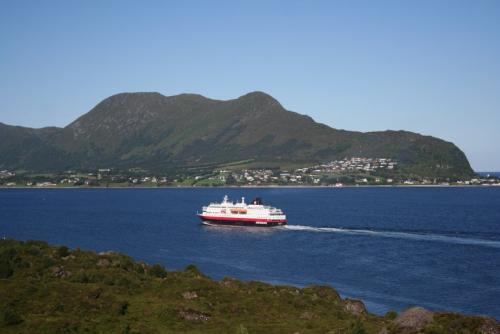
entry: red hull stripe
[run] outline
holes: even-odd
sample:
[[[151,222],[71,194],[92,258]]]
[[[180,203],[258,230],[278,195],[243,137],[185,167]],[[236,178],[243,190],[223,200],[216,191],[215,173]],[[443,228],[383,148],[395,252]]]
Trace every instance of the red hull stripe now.
[[[285,223],[286,221],[287,220],[279,219],[263,219],[253,218],[233,217],[223,217],[211,216],[199,215],[201,219],[207,220],[222,221],[238,221],[259,222],[266,222],[281,223]]]

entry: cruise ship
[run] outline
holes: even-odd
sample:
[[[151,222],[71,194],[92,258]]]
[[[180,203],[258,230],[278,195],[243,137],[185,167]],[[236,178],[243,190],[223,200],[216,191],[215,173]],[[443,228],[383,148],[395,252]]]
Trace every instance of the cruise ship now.
[[[235,203],[229,200],[227,194],[221,203],[212,203],[202,208],[202,213],[197,213],[203,224],[210,225],[250,226],[267,227],[285,225],[287,222],[286,216],[281,209],[269,206],[263,204],[261,198],[256,198],[249,204],[245,203],[245,198],[243,197],[240,202]]]

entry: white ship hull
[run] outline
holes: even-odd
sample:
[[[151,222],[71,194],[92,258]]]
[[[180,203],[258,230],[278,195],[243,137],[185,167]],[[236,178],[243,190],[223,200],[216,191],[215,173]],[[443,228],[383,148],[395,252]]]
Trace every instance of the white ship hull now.
[[[262,205],[261,201],[257,198],[251,204],[246,204],[243,199],[238,203],[229,202],[226,195],[222,203],[212,203],[208,206],[204,207],[202,213],[198,215],[204,224],[230,226],[244,226],[267,227],[286,225],[287,221],[286,217],[281,210],[273,207]]]

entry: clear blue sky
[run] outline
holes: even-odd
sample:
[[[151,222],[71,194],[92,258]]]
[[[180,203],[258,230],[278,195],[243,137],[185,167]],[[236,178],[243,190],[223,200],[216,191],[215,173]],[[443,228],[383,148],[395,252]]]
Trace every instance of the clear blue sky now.
[[[64,126],[109,95],[126,91],[157,91],[166,95],[191,92],[219,99],[231,99],[255,90],[265,91],[279,100],[287,109],[310,115],[316,120],[337,128],[362,131],[403,129],[440,137],[455,143],[465,151],[475,170],[500,170],[500,1],[469,0],[393,1],[70,1],[4,1],[0,1],[0,122],[35,127],[53,125]]]

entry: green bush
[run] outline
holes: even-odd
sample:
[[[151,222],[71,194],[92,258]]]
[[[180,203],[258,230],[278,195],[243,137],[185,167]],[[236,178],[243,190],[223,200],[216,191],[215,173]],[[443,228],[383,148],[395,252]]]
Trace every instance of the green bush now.
[[[103,283],[110,286],[114,286],[115,285],[115,281],[113,277],[109,277],[107,276],[103,279]]]
[[[41,263],[43,268],[48,268],[53,266],[57,263],[51,258],[46,256],[42,258]]]
[[[237,334],[248,334],[249,332],[247,328],[242,324],[240,324],[240,325],[237,329]]]
[[[134,263],[132,259],[128,257],[122,256],[121,256],[118,263],[118,267],[127,271],[129,271],[133,270],[134,266]]]
[[[118,286],[131,289],[132,288],[136,288],[137,286],[137,285],[134,281],[129,278],[125,276],[118,276],[115,280],[114,284],[117,286]]]
[[[196,273],[194,274],[199,274],[201,273],[198,268],[194,265],[192,264],[188,264],[190,265],[186,266],[185,271],[187,272]]]
[[[201,277],[199,276],[205,277],[205,276],[195,265],[191,264],[187,266],[186,265],[185,271],[184,269],[185,273],[186,273],[193,277]]]
[[[141,274],[141,275],[145,273],[144,267],[140,264],[138,264],[134,266],[136,268],[134,268],[136,273]]]
[[[397,312],[393,310],[389,310],[385,315],[385,319],[386,318],[390,320],[391,320],[395,319],[398,315]]]
[[[154,264],[154,265],[150,267],[149,271],[152,276],[163,278],[166,277],[167,273],[166,269],[161,265],[159,264]]]
[[[13,268],[12,264],[4,259],[0,259],[0,279],[4,279],[8,278],[13,275]]]
[[[164,268],[164,267],[159,264],[155,264],[150,268],[149,272],[151,276],[162,278],[166,277],[167,273],[167,272]]]
[[[115,306],[119,315],[125,315],[128,311],[129,303],[126,301],[119,301]]]
[[[9,247],[9,248],[2,249],[0,253],[0,259],[3,259],[8,261],[12,261],[16,259],[16,258],[19,253],[17,249],[13,247]]]
[[[427,334],[443,334],[452,333],[461,334],[478,333],[477,329],[484,323],[484,319],[476,317],[464,316],[459,314],[451,313],[444,313],[440,314],[435,314],[433,318],[433,322],[426,327],[423,332]]]
[[[71,281],[77,283],[81,283],[86,284],[90,282],[89,276],[84,272],[79,272],[77,273],[71,277]]]
[[[9,326],[20,324],[23,320],[19,314],[13,310],[9,309],[6,309],[3,316],[3,321],[4,325]]]
[[[349,324],[347,333],[352,334],[365,334],[366,332],[364,327],[361,321],[357,320]]]
[[[34,245],[30,246],[27,250],[28,255],[37,256],[41,254],[41,249],[38,247]]]
[[[64,246],[60,246],[57,250],[57,255],[60,257],[66,257],[70,255],[70,253],[68,247]]]
[[[35,240],[29,240],[25,242],[25,246],[30,247],[36,247],[40,249],[40,250],[44,250],[48,248],[49,246],[47,242]]]

